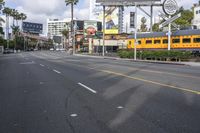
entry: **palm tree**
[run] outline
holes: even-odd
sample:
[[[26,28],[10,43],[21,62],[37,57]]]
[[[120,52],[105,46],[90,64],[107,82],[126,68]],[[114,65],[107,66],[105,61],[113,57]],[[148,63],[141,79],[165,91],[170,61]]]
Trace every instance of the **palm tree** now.
[[[3,10],[3,14],[7,15],[6,16],[6,34],[7,44],[7,48],[9,48],[9,19],[12,11],[13,10],[7,7],[6,6]]]
[[[71,5],[71,32],[73,36],[72,40],[73,48],[73,54],[75,54],[75,47],[74,40],[75,42],[74,33],[75,35],[74,31],[75,33],[74,28],[73,20],[74,14],[74,5],[75,5],[80,1],[78,0],[65,0],[66,6]]]
[[[27,18],[26,14],[22,13],[20,13],[21,25],[21,32],[22,30],[23,21],[27,19]]]
[[[61,31],[62,34],[64,38],[64,48],[66,48],[66,41],[69,37],[69,30],[65,29]]]
[[[4,0],[0,0],[0,12],[2,9],[4,4],[5,4]]]
[[[17,20],[19,16],[19,12],[15,9],[12,9],[11,15],[13,18],[13,26],[15,26],[15,20],[18,24]]]
[[[14,37],[15,43],[14,49],[15,48],[16,50],[17,45],[17,41],[19,34],[20,30],[19,26],[11,26],[12,29],[12,33]]]

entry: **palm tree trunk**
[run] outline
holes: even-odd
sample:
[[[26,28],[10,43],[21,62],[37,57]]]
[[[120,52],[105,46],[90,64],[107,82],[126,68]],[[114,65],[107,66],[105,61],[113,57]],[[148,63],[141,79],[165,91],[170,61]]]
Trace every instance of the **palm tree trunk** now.
[[[73,23],[74,19],[74,4],[72,1],[71,6],[71,20],[72,18],[71,23],[71,32],[73,37],[72,38],[73,52],[74,55],[75,53],[75,40],[74,33],[75,35],[74,30],[74,21]]]
[[[6,34],[7,44],[7,48],[9,48],[9,17],[10,16],[6,15]]]

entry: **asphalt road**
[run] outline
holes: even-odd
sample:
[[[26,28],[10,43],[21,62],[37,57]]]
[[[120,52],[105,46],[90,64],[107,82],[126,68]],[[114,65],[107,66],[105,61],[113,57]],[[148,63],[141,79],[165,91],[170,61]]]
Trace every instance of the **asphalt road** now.
[[[16,54],[4,55],[0,55],[0,133],[200,133],[200,67],[183,66],[163,64],[159,64],[101,59],[88,57],[70,56],[63,52],[57,52],[44,51],[40,52],[31,52]]]

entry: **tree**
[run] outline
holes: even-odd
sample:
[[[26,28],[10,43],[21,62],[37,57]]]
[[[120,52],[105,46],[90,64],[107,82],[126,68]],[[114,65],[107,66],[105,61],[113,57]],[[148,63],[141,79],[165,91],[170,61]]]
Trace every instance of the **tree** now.
[[[23,21],[27,19],[27,18],[26,14],[22,13],[20,13],[21,25],[23,24]],[[22,31],[22,26],[21,29]]]
[[[147,32],[147,25],[146,24],[147,20],[144,16],[141,20],[141,24],[140,29],[141,32]]]
[[[73,18],[74,16],[74,5],[75,5],[80,1],[78,0],[65,0],[66,6],[71,5],[71,32],[73,35],[75,31],[74,30]],[[73,48],[73,54],[75,54],[75,44],[74,43],[75,39],[74,36],[72,40]]]
[[[177,14],[180,13],[181,13],[181,17],[176,20],[175,23],[181,27],[182,28],[189,26],[193,25],[192,24],[192,21],[194,17],[194,14],[192,10],[185,10],[182,6],[177,13]]]
[[[14,35],[14,41],[15,39],[14,44],[16,50],[17,44],[17,40],[19,36],[20,29],[19,26],[11,26],[13,35]]]
[[[161,23],[155,23],[152,28],[154,32],[161,32],[163,30],[159,28],[159,24]]]
[[[7,39],[6,37],[7,41],[7,48],[9,48],[9,19],[12,11],[13,10],[7,7],[6,6],[3,10],[3,14],[7,15],[6,16],[6,35]]]
[[[61,32],[64,37],[64,48],[66,45],[66,41],[69,37],[69,30],[65,29],[62,31]]]
[[[16,9],[12,9],[11,15],[13,18],[13,26],[17,25],[18,27],[18,20],[20,19],[20,15],[18,11]],[[15,23],[16,20],[16,25]]]

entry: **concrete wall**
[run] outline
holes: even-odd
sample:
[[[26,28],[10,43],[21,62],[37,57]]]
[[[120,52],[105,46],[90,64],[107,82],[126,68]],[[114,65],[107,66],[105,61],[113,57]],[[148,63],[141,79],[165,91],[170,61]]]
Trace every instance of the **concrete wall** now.
[[[126,48],[127,46],[127,40],[105,40],[105,46],[119,46],[119,48],[123,48],[121,47]],[[96,46],[103,46],[103,40],[101,39],[99,43],[99,39],[94,39],[93,41],[93,45]]]

